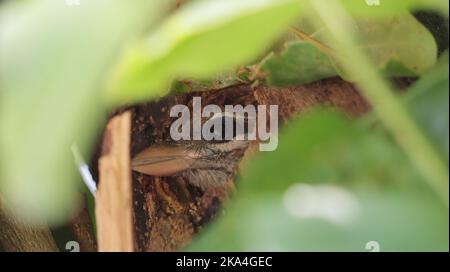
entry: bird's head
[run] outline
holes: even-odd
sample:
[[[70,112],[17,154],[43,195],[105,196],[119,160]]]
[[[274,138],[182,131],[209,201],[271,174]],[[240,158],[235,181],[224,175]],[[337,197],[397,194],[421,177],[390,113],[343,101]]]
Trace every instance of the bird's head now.
[[[192,184],[204,189],[213,186],[220,186],[232,175],[233,175],[249,144],[248,134],[256,128],[249,127],[247,120],[251,117],[244,115],[224,113],[216,114],[208,120],[221,123],[221,130],[216,127],[211,127],[211,132],[214,136],[212,140],[188,140],[172,141],[153,145],[145,149],[136,155],[131,162],[133,170],[147,175],[158,176],[183,176]],[[232,138],[228,140],[225,139],[226,123],[232,124]],[[236,128],[244,123],[244,128],[240,130]]]

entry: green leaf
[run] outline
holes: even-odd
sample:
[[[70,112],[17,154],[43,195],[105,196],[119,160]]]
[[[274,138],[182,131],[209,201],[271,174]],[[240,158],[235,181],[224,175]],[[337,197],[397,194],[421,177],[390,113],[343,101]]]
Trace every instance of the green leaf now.
[[[169,82],[172,78],[183,77],[191,78],[212,76],[216,73],[240,64],[246,63],[256,57],[298,14],[302,6],[298,0],[252,0],[248,1],[232,0],[215,0],[213,1],[197,1],[188,5],[168,19],[143,42],[136,43],[123,58],[112,75],[112,79],[108,89],[108,98],[115,103],[123,100],[136,101],[153,97],[156,91],[162,92],[168,88]]]
[[[213,89],[218,89],[226,87],[232,85],[237,84],[242,82],[238,77],[235,71],[231,70],[227,70],[219,73],[207,79],[192,79],[186,78],[174,80],[171,83],[170,88],[170,94],[176,94],[189,92],[194,91],[207,91]]]
[[[201,251],[366,251],[365,247],[368,242],[375,241],[379,243],[381,251],[448,251],[448,210],[430,190],[420,181],[420,177],[400,150],[382,130],[368,131],[365,122],[353,123],[339,116],[328,113],[318,112],[301,118],[287,127],[280,136],[278,149],[273,152],[264,152],[251,161],[243,174],[236,199],[227,207],[223,217],[200,236],[188,250]]]
[[[188,247],[187,251],[340,251],[369,251],[365,248],[369,242],[374,241],[378,243],[381,251],[448,251],[448,216],[444,207],[438,205],[432,199],[422,197],[418,194],[399,194],[375,192],[371,195],[362,195],[353,193],[346,188],[330,184],[316,185],[295,184],[285,194],[270,194],[254,196],[250,196],[232,206],[221,221],[215,223],[195,240],[192,246]],[[298,204],[304,206],[296,211],[295,206],[288,208],[286,197],[292,193],[298,193]],[[325,209],[336,212],[335,216],[326,214]],[[329,197],[321,203],[318,197]],[[336,203],[330,203],[330,199],[340,201]],[[349,218],[349,222],[342,222],[343,218]],[[319,215],[314,215],[315,210]]]
[[[449,9],[448,1],[444,0],[397,0],[393,1],[379,0],[364,0],[360,1],[348,0],[341,0],[342,5],[352,14],[357,16],[366,17],[368,16],[373,17],[383,17],[395,15],[403,12],[409,10],[434,9],[436,11],[442,12],[448,15],[448,7]]]
[[[353,21],[356,33],[359,37],[359,46],[365,50],[380,72],[387,77],[411,76],[419,76],[431,68],[435,64],[437,53],[437,47],[433,37],[412,15],[404,13],[389,17],[356,19]],[[290,41],[285,44],[285,50],[280,54],[271,54],[261,63],[261,71],[268,74],[267,82],[272,85],[284,86],[289,85],[302,84],[329,77],[339,74],[343,77],[352,80],[336,61],[332,56],[328,56],[317,47],[305,41]],[[304,19],[298,26],[303,30],[312,33],[317,33],[312,37],[323,43],[326,39],[322,36],[326,33]]]
[[[406,13],[378,20],[375,19],[367,20],[360,19],[356,21],[357,33],[360,41],[360,45],[368,54],[377,67],[387,76],[416,76],[421,75],[435,65],[437,56],[437,47],[434,38],[430,32],[410,14]]]
[[[0,190],[9,207],[22,217],[30,221],[46,219],[51,223],[58,223],[68,218],[72,209],[76,203],[77,190],[81,185],[69,148],[75,141],[85,155],[89,154],[100,122],[104,117],[105,109],[100,96],[105,73],[125,39],[130,39],[146,25],[162,11],[155,1],[138,0],[132,3],[116,0],[83,1],[79,6],[69,6],[63,1],[39,0],[41,1],[15,1],[1,6],[0,15],[0,147],[1,153]]]
[[[271,85],[283,86],[303,84],[338,75],[332,63],[329,59],[328,56],[313,45],[304,41],[293,41],[286,44],[285,50],[279,54],[272,54],[265,59],[261,65],[262,72],[268,73],[267,82]]]
[[[448,164],[449,156],[449,80],[448,51],[440,59],[439,65],[425,75],[417,82],[412,86],[408,92],[407,103],[413,115],[419,124],[425,131],[440,152],[446,159]]]
[[[415,76],[420,76],[429,70],[435,65],[437,57],[437,46],[433,35],[413,16],[405,11],[391,16],[373,17],[354,16],[350,22],[352,32],[357,37],[358,47],[364,50],[377,69],[384,75],[388,77]],[[312,37],[330,48],[334,48],[333,44],[330,44],[330,34],[324,27],[322,22],[317,21],[318,15],[308,12],[302,19],[298,25],[299,29],[307,33]],[[337,71],[342,77],[355,82],[357,79],[349,77],[348,73],[343,69],[336,56],[330,59],[334,61]]]
[[[410,159],[425,178],[424,179],[448,207],[449,199],[448,168],[441,160],[424,134],[422,133],[413,119],[399,100],[393,93],[388,83],[382,79],[370,60],[359,47],[351,26],[352,19],[338,3],[330,2],[323,0],[316,0],[314,1],[309,1],[317,15],[315,18],[321,19],[321,24],[325,26],[328,33],[325,37],[335,51],[336,57],[340,59],[340,63],[356,82],[360,90],[369,101],[378,117],[379,117],[385,127],[391,132]]]
[[[444,16],[434,12],[426,11],[420,11],[414,13],[415,18],[420,22],[431,32],[435,39],[438,47],[439,54],[442,54],[445,50],[449,48],[449,21],[448,16]],[[447,5],[449,3],[446,1]]]

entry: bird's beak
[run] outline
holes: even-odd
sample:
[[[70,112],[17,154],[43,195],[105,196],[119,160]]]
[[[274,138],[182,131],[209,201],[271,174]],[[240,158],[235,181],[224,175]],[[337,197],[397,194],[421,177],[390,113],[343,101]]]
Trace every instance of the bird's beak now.
[[[189,150],[184,146],[155,145],[157,146],[152,146],[144,150],[138,154],[132,159],[131,166],[132,170],[145,174],[155,176],[170,176],[190,168],[196,159],[192,151]]]

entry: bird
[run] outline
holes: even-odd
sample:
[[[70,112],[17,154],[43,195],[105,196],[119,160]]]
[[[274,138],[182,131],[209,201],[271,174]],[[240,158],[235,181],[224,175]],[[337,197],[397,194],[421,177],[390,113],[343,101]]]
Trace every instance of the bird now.
[[[133,158],[131,164],[132,170],[148,175],[157,176],[182,176],[192,184],[200,188],[205,189],[212,187],[221,186],[233,173],[249,144],[248,140],[241,140],[231,139],[231,140],[175,141],[152,146],[142,151]]]
[[[243,120],[243,123],[248,124],[248,116],[244,114],[225,112],[221,113],[217,113],[208,121],[213,123],[219,121],[219,125],[217,131],[210,131],[217,136],[212,139],[167,141],[163,143],[152,145],[138,153],[132,160],[131,166],[133,171],[152,176],[182,176],[192,184],[202,189],[220,186],[228,179],[233,176],[238,165],[250,143],[249,140],[245,140],[248,133],[239,139],[236,138],[238,120]],[[225,122],[230,122],[233,138],[224,141],[226,128],[225,127]],[[190,129],[191,116],[183,121]],[[255,130],[256,129],[245,126],[243,128]],[[239,85],[233,87],[239,89]]]

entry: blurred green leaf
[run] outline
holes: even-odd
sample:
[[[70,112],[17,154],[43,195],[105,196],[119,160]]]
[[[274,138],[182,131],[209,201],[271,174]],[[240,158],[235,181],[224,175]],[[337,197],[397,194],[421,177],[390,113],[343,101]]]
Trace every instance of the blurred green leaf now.
[[[449,81],[448,50],[441,58],[438,65],[430,71],[411,87],[408,93],[407,102],[411,110],[413,115],[419,124],[426,132],[441,153],[446,159],[448,164],[449,156]]]
[[[235,71],[231,70],[225,70],[212,76],[208,77],[208,79],[199,79],[187,78],[172,80],[170,87],[170,94],[174,94],[183,93],[194,91],[206,91],[214,89],[218,89],[226,87],[232,85],[237,84],[242,82],[238,77]]]
[[[334,51],[339,63],[353,80],[371,105],[380,120],[387,129],[396,139],[411,161],[424,177],[423,181],[427,182],[429,185],[448,207],[449,199],[448,168],[439,157],[429,141],[422,132],[404,106],[394,93],[389,83],[383,79],[373,65],[375,61],[370,59],[358,42],[358,38],[353,27],[353,19],[338,2],[321,0],[307,1],[317,15],[312,19],[323,25],[328,34],[323,36]]]
[[[448,16],[444,16],[436,12],[426,11],[420,11],[418,12],[414,12],[414,15],[417,19],[420,22],[431,32],[435,39],[438,49],[438,53],[441,54],[449,48],[449,21]]]
[[[400,150],[382,130],[369,131],[365,122],[352,123],[344,118],[328,113],[318,112],[304,117],[289,125],[280,136],[278,150],[260,154],[247,166],[240,182],[239,192],[220,220],[212,225],[188,250],[199,251],[211,250],[216,251],[262,251],[366,251],[365,246],[370,241],[379,242],[382,251],[421,251],[448,250],[448,210],[430,190],[420,181],[420,177]]]
[[[406,12],[381,18],[363,17],[353,17],[351,22],[353,34],[357,37],[358,46],[363,49],[378,70],[384,75],[389,77],[412,76],[420,76],[429,70],[435,65],[437,57],[437,46],[433,35],[413,16]],[[314,38],[332,48],[334,47],[329,44],[329,34],[324,27],[322,23],[317,21],[317,16],[309,12],[309,16],[305,16],[299,26],[301,30],[311,34]],[[341,76],[350,80],[356,80],[349,77],[348,73],[341,69],[341,65],[336,65],[338,71]]]
[[[236,65],[245,63],[256,57],[298,14],[302,6],[298,0],[251,0],[247,1],[233,0],[215,0],[213,1],[196,1],[185,6],[178,12],[168,19],[144,42],[136,44],[123,58],[112,75],[109,87],[108,98],[113,102],[136,101],[155,96],[157,90],[160,94],[168,89],[170,79],[178,77],[207,77]]]
[[[187,251],[367,251],[366,246],[371,240],[379,243],[381,251],[448,251],[448,218],[445,214],[446,210],[434,201],[417,194],[399,193],[388,193],[382,194],[375,192],[371,195],[362,195],[354,194],[342,187],[331,185],[297,185],[289,190],[297,189],[299,194],[298,202],[305,207],[298,210],[298,214],[306,214],[310,211],[322,211],[327,209],[336,212],[336,216],[309,216],[299,216],[287,209],[283,200],[286,196],[282,194],[261,194],[256,197],[250,196],[232,206],[223,219],[213,225],[189,247]],[[342,197],[342,203],[329,203],[330,200],[336,200],[340,195],[347,196],[358,204],[349,205],[350,210],[345,210],[347,198]],[[352,220],[345,224],[335,222],[335,218],[339,218],[339,213]],[[329,197],[329,201],[321,202],[315,197]],[[325,189],[330,192],[325,194],[320,193]]]
[[[389,77],[410,76],[418,76],[431,68],[436,63],[437,49],[433,36],[409,13],[389,17],[356,19],[353,21],[356,33],[359,37],[359,44],[368,54],[380,72]],[[333,56],[329,56],[316,46],[306,41],[289,41],[285,45],[285,50],[278,54],[271,53],[261,64],[261,71],[268,74],[267,82],[272,85],[282,86],[307,83],[340,74],[342,77],[352,80],[339,64],[335,65]],[[310,23],[306,18],[298,26],[301,30],[313,33],[311,37],[321,42],[325,41],[323,35],[327,35],[322,28]]]
[[[365,0],[361,1],[347,0],[340,0],[343,6],[352,14],[356,16],[367,17],[383,17],[395,15],[409,10],[432,9],[443,13],[448,15],[449,3],[445,0],[397,0],[393,1],[375,0]]]
[[[437,56],[437,46],[431,33],[419,22],[410,14],[405,13],[380,20],[366,20],[360,19],[356,21],[357,33],[360,40],[360,45],[368,54],[377,67],[387,76],[414,76],[422,74],[434,66]]]
[[[27,220],[46,219],[51,223],[57,223],[69,217],[71,209],[76,203],[75,198],[79,181],[69,147],[76,141],[84,154],[89,154],[100,121],[103,117],[105,110],[100,96],[105,72],[119,50],[123,41],[133,37],[161,13],[160,5],[155,1],[128,1],[110,0],[84,1],[78,6],[71,6],[62,1],[40,0],[42,1],[15,1],[2,6],[0,12],[0,143],[2,170],[0,178],[0,191],[12,210]]]
[[[268,73],[267,82],[271,85],[283,86],[303,84],[337,75],[337,73],[332,63],[329,59],[328,56],[313,45],[304,41],[293,41],[286,44],[285,50],[279,54],[272,54],[265,59],[261,65],[261,72]]]

